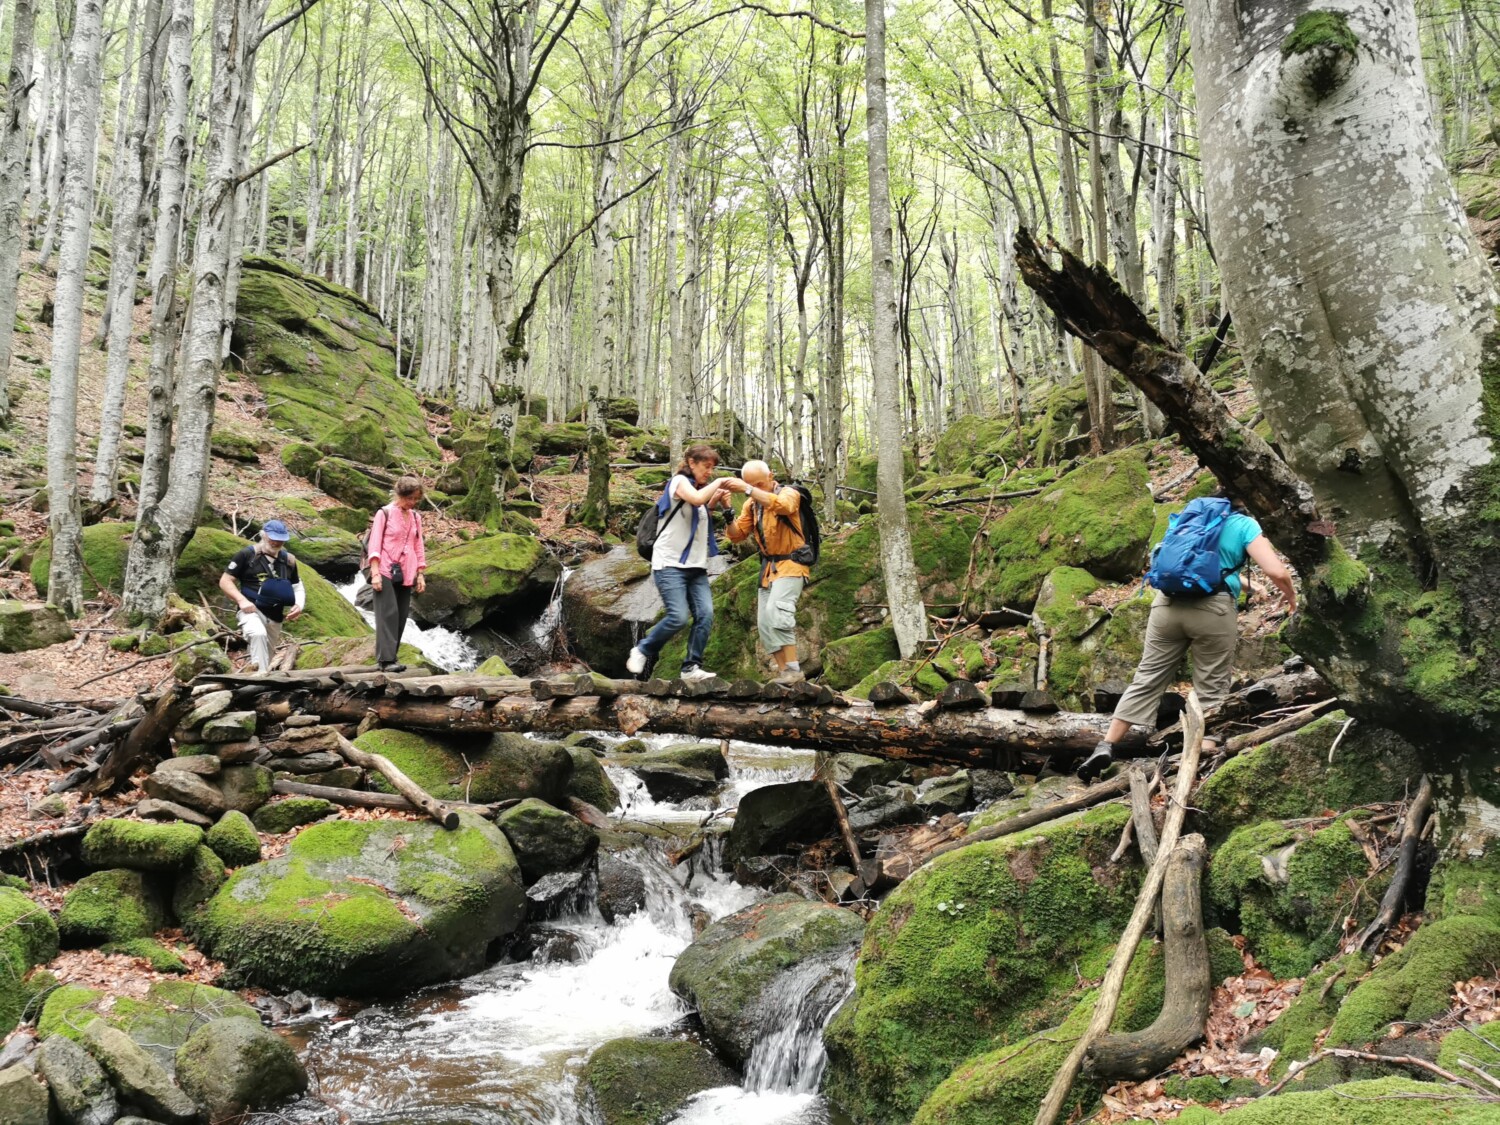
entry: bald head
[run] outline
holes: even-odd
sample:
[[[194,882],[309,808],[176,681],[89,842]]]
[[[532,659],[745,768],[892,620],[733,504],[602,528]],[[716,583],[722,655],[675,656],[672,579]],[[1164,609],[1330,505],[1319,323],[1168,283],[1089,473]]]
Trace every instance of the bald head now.
[[[765,489],[773,480],[768,464],[762,460],[751,460],[744,465],[740,474],[742,479],[752,487]]]

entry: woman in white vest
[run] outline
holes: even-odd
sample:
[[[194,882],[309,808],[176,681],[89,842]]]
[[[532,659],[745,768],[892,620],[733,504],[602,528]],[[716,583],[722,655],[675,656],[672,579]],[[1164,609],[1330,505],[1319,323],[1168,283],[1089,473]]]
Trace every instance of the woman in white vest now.
[[[713,607],[708,578],[709,559],[719,554],[711,517],[713,507],[730,508],[730,492],[742,483],[733,477],[712,479],[720,458],[714,447],[703,443],[689,448],[663,493],[652,563],[653,576],[667,613],[630,652],[626,666],[633,675],[642,674],[672,637],[693,620],[681,673],[682,680],[702,680],[714,675],[701,666],[713,621]]]

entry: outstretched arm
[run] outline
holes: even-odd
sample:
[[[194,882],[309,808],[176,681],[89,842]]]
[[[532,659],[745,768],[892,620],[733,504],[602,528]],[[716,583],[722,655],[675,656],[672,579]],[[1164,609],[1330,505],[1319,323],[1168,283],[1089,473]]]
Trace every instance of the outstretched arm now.
[[[1260,535],[1247,546],[1247,554],[1260,568],[1267,577],[1282,593],[1288,605],[1290,612],[1296,613],[1297,599],[1290,572],[1278,555],[1266,536]]]
[[[725,485],[725,481],[733,478],[717,478],[701,488],[695,487],[688,478],[679,475],[674,493],[674,497],[696,507],[701,507],[712,503]]]

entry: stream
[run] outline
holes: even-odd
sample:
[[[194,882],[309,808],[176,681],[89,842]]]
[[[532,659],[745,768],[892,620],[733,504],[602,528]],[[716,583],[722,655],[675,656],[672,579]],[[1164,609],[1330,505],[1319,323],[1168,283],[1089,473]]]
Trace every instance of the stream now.
[[[685,1027],[689,1010],[667,988],[675,956],[693,940],[692,912],[718,919],[765,896],[712,869],[707,847],[692,861],[671,869],[653,841],[620,856],[643,872],[647,907],[609,926],[589,899],[546,924],[576,934],[576,961],[505,960],[469,978],[356,1009],[319,1000],[308,1014],[285,1027],[306,1061],[314,1093],[277,1116],[305,1125],[346,1120],[362,1125],[587,1125],[594,1119],[578,1097],[578,1074],[591,1050],[611,1038],[671,1033]],[[766,1036],[754,1047],[742,1085],[706,1091],[687,1104],[672,1125],[848,1125],[816,1092],[824,1065],[821,1029],[850,986],[852,964],[788,974]],[[697,798],[695,808],[653,801],[633,774],[606,758],[607,771],[622,793],[617,818],[654,822],[684,833],[720,806],[732,808],[743,794],[760,785],[812,776],[813,752],[731,742],[729,749],[730,776],[714,799]],[[687,739],[664,737],[647,740],[661,746]]]

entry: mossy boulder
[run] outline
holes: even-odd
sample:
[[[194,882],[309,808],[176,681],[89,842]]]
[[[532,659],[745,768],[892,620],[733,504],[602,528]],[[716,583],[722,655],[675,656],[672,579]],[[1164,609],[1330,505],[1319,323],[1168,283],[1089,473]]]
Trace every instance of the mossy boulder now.
[[[196,605],[204,596],[212,603],[223,599],[217,583],[229,560],[246,542],[225,531],[200,525],[179,558],[175,574],[175,592],[186,601]],[[338,636],[366,636],[373,632],[363,619],[326,579],[307,566],[298,570],[308,594],[304,614],[286,627],[292,637],[320,638]],[[117,595],[121,592],[132,523],[102,523],[84,527],[82,537],[83,556],[91,574]],[[31,568],[33,582],[45,597],[50,556],[50,539],[43,539]],[[85,596],[94,596],[99,588],[85,575]]]
[[[59,934],[65,945],[86,946],[150,936],[167,925],[169,917],[163,886],[141,872],[124,868],[94,872],[78,881],[65,895],[58,921]]]
[[[697,1010],[709,1037],[722,1054],[736,1064],[744,1066],[757,1039],[786,1018],[785,993],[790,974],[796,972],[796,994],[825,993],[829,1008],[842,996],[848,980],[848,966],[865,927],[860,917],[852,912],[787,894],[776,896],[713,923],[677,958],[669,978],[672,991]]]
[[[51,605],[12,600],[0,601],[0,653],[16,653],[30,651],[71,640],[74,634],[71,627],[59,609]]]
[[[1133,907],[1140,876],[1137,868],[1108,863],[1129,813],[1122,807],[1106,806],[1032,831],[970,845],[923,866],[888,896],[868,927],[856,969],[856,990],[824,1033],[829,1050],[828,1090],[833,1100],[858,1119],[883,1122],[909,1119],[935,1089],[966,1059],[1011,1045],[1068,1017],[1079,977],[1102,977],[1110,950]]]
[[[538,539],[502,533],[435,551],[429,557],[425,592],[413,598],[413,615],[420,621],[461,629],[471,628],[496,614],[510,616],[541,608],[548,601],[561,571],[558,561]]]
[[[325,456],[314,465],[308,479],[325,493],[343,504],[360,511],[372,513],[388,500],[387,489],[370,476],[360,465],[345,458],[334,456]]]
[[[354,418],[342,421],[329,430],[319,445],[321,451],[367,465],[386,466],[391,463],[391,452],[386,433],[372,415],[363,414]]]
[[[823,649],[833,642],[884,625],[884,582],[879,563],[879,532],[874,517],[867,517],[852,527],[824,539],[820,561],[800,600],[798,611],[798,648],[804,671],[813,676],[824,669]],[[705,665],[725,678],[764,678],[766,666],[758,650],[757,612],[760,568],[757,560],[750,557],[733,566],[714,583],[715,624],[705,654]],[[929,605],[954,606],[963,596],[972,542],[979,529],[977,517],[914,504],[907,508],[921,594]],[[686,650],[686,630],[665,647],[659,661],[661,668],[677,668]]]
[[[268,451],[271,444],[263,438],[255,438],[231,429],[216,427],[211,437],[211,451],[213,456],[246,464],[258,464],[260,455]]]
[[[81,852],[84,862],[95,868],[129,868],[141,871],[175,871],[191,865],[196,849],[203,843],[203,829],[184,823],[158,823],[112,818],[95,822],[84,837]]]
[[[791,846],[811,843],[834,831],[835,816],[822,782],[798,780],[757,787],[741,797],[724,852],[728,863],[751,857],[785,852]]]
[[[1330,1125],[1335,1122],[1339,1125],[1491,1125],[1497,1119],[1493,1103],[1460,1094],[1435,1098],[1433,1084],[1400,1077],[1384,1078],[1346,1083],[1311,1092],[1286,1092],[1270,1098],[1263,1097],[1249,1105],[1222,1113],[1203,1107],[1189,1107],[1177,1119],[1178,1125]]]
[[[497,655],[488,657],[475,668],[472,674],[481,676],[502,677],[509,677],[514,674],[504,659]]]
[[[181,1086],[214,1122],[230,1119],[254,1109],[262,1109],[308,1089],[308,1075],[288,1040],[257,1022],[230,1017],[211,1021],[198,1028],[175,1053],[176,1077]]]
[[[373,309],[356,294],[276,259],[248,255],[243,261],[232,344],[246,371],[265,395],[270,423],[314,445],[340,437],[352,445],[347,455],[374,464],[436,462],[441,456],[426,427],[424,414],[412,389],[397,373],[394,340]],[[373,452],[376,433],[384,439],[385,454],[378,460],[360,456]]]
[[[17,890],[0,886],[0,1037],[4,1037],[18,1024],[33,996],[33,990],[27,986],[26,977],[35,966],[49,961],[57,954],[59,943],[58,927],[47,910]]]
[[[1193,801],[1200,830],[1215,843],[1238,827],[1266,819],[1310,817],[1334,810],[1403,799],[1424,770],[1414,749],[1397,736],[1380,728],[1357,722],[1339,744],[1330,764],[1329,751],[1349,720],[1338,710],[1299,730],[1279,737],[1231,758],[1200,787]]]
[[[472,813],[460,813],[461,827],[449,832],[430,822],[338,820],[310,827],[296,837],[283,857],[240,869],[196,917],[191,928],[203,950],[226,963],[234,979],[276,989],[300,988],[321,994],[381,995],[472,972],[483,966],[490,945],[516,931],[524,916],[525,901],[519,866],[503,833]]]
[[[608,776],[599,760],[589,748],[570,745],[565,748],[573,764],[566,790],[567,795],[584,801],[605,812],[612,812],[619,803],[619,790]]]
[[[1500,1021],[1493,1021],[1471,1028],[1461,1027],[1444,1036],[1439,1049],[1437,1064],[1452,1073],[1458,1073],[1465,1070],[1461,1063],[1465,1061],[1481,1067],[1493,1074],[1500,1065]]]
[[[120,1116],[115,1092],[103,1070],[87,1051],[71,1040],[55,1035],[43,1043],[35,1058],[39,1074],[44,1078],[60,1118],[69,1125],[112,1125]]]
[[[1305,976],[1317,964],[1338,950],[1346,916],[1361,922],[1373,916],[1390,876],[1383,872],[1372,872],[1364,852],[1349,826],[1350,818],[1340,818],[1321,828],[1270,821],[1237,829],[1213,855],[1208,884],[1210,900],[1225,918],[1236,919],[1255,957],[1278,978]]]
[[[254,827],[260,831],[273,834],[283,834],[296,827],[318,821],[338,812],[338,806],[322,798],[312,797],[289,797],[282,800],[264,805],[257,809],[252,816]]]
[[[150,983],[144,998],[114,996],[73,984],[63,985],[49,994],[38,1021],[38,1031],[43,1040],[55,1035],[77,1040],[90,1022],[101,1019],[129,1035],[167,1069],[173,1067],[176,1052],[198,1028],[211,1021],[224,1018],[236,1018],[259,1023],[258,1013],[233,992],[192,981],[161,980]]]
[[[299,650],[294,668],[299,669],[332,667],[373,666],[376,662],[375,638],[373,634],[354,637],[333,637],[326,640],[304,643]],[[398,646],[397,660],[413,669],[427,664],[426,659],[418,648],[404,643]]]
[[[571,649],[595,671],[610,676],[626,676],[625,662],[632,646],[664,609],[652,577],[650,563],[631,550],[620,549],[580,564],[570,575],[562,593],[562,619]]]
[[[295,530],[294,553],[300,564],[334,581],[347,581],[357,573],[363,550],[357,535],[325,523],[311,523]]]
[[[123,955],[145,962],[153,972],[164,973],[186,974],[190,969],[177,951],[160,941],[152,938],[136,938],[125,942],[111,943],[101,947],[101,953]]]
[[[234,868],[259,862],[261,858],[261,842],[258,834],[250,819],[243,811],[231,810],[223,815],[205,834],[205,844],[217,854],[226,867]]]
[[[599,843],[597,834],[577,818],[541,800],[529,798],[499,814],[495,824],[509,841],[528,885],[547,875],[576,867],[596,851]]]
[[[536,452],[544,456],[577,455],[586,449],[588,442],[588,430],[584,424],[575,422],[565,422],[542,426],[536,442]]]
[[[686,1100],[703,1090],[738,1084],[738,1077],[701,1044],[688,1040],[641,1038],[608,1040],[590,1055],[579,1078],[582,1092],[603,1125],[662,1125],[676,1117]]]
[[[438,799],[485,803],[533,797],[555,804],[563,804],[574,763],[561,744],[528,739],[520,735],[503,733],[490,737],[449,738],[392,729],[371,730],[355,739],[355,745],[366,751],[386,756],[421,787]],[[372,788],[391,791],[382,777],[371,777]]]
[[[600,417],[606,421],[621,422],[633,427],[639,424],[640,416],[640,406],[636,399],[621,397],[601,400],[599,404]],[[585,422],[586,404],[579,404],[568,413],[566,422]]]
[[[1154,514],[1144,450],[1130,448],[1090,461],[1036,495],[1022,500],[989,529],[982,554],[980,585],[990,604],[1025,609],[1033,606],[1046,575],[1059,566],[1082,568],[1097,578],[1126,582],[1139,574],[1144,565]]]
[[[889,682],[908,689],[926,698],[940,695],[948,683],[932,662],[923,657],[905,661],[891,660],[881,664],[848,690],[847,694],[856,698],[867,699],[871,690],[876,684]]]
[[[873,672],[890,662],[899,660],[900,654],[893,626],[882,626],[832,641],[822,651],[822,680],[836,690],[847,690],[854,687]]]
[[[185,920],[198,910],[223,884],[227,878],[226,868],[222,860],[205,845],[195,849],[191,863],[175,877],[172,900],[173,913],[180,920]]]

